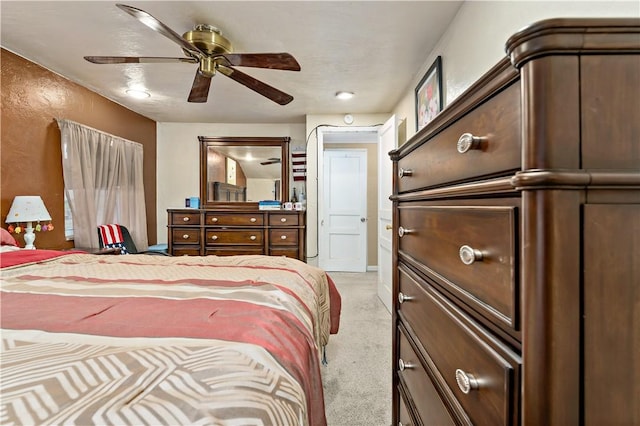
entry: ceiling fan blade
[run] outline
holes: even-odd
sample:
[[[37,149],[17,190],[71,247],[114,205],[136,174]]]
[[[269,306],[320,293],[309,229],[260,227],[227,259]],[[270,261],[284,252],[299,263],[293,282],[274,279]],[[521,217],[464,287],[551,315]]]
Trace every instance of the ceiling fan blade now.
[[[262,165],[269,165],[273,164],[280,163],[280,161],[266,161],[259,163]]]
[[[285,105],[289,103],[293,100],[293,96],[283,92],[244,73],[233,68],[222,65],[218,65],[218,71],[239,83],[281,105]]]
[[[225,54],[215,55],[224,57],[229,63],[229,65],[236,66],[252,67],[272,69],[296,71],[300,71],[300,65],[293,56],[288,53],[241,53],[233,54]]]
[[[197,58],[185,58],[163,57],[133,57],[111,56],[85,56],[84,59],[95,64],[112,64],[135,63],[198,63]]]
[[[190,43],[177,33],[160,21],[145,11],[134,7],[122,4],[116,4],[117,7],[126,12],[148,27],[170,39],[181,46],[185,50],[194,56],[200,58],[206,54]]]
[[[211,77],[207,77],[200,73],[199,69],[196,73],[192,86],[188,99],[188,102],[199,103],[203,103],[207,101],[209,91],[211,83]]]

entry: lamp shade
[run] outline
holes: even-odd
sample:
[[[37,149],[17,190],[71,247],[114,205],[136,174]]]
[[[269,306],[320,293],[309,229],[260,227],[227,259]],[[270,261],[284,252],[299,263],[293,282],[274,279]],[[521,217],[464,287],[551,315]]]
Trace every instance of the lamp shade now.
[[[38,221],[51,220],[51,216],[46,208],[42,199],[40,196],[16,196],[14,199],[9,212],[5,221],[6,223],[27,222],[34,222]]]

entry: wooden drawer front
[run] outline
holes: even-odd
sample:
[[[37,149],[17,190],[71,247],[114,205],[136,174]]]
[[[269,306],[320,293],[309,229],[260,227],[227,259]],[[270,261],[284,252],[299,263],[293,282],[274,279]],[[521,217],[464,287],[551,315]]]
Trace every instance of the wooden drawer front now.
[[[201,216],[199,212],[172,212],[170,216],[170,225],[200,225],[200,218]]]
[[[269,214],[269,226],[299,226],[299,218],[298,214]]]
[[[291,258],[300,259],[300,255],[297,248],[277,248],[271,247],[269,250],[269,255],[272,256],[283,256]]]
[[[269,232],[269,236],[270,238],[269,243],[271,246],[298,245],[298,229],[271,229]]]
[[[264,223],[264,219],[262,213],[229,213],[207,212],[205,215],[205,220],[207,225],[227,226],[262,226]]]
[[[264,254],[262,248],[253,246],[248,247],[238,246],[230,246],[228,247],[218,247],[214,248],[208,247],[205,251],[205,255],[216,255],[220,256],[237,255],[259,255]]]
[[[397,362],[396,368],[401,379],[405,384],[418,414],[424,425],[455,425],[449,414],[444,403],[440,397],[420,361],[403,332],[399,328],[399,359]]]
[[[183,244],[200,244],[200,228],[172,228],[171,231],[172,240],[172,244],[176,245]]]
[[[231,230],[223,229],[208,229],[205,234],[206,236],[206,245],[222,245],[226,244],[235,245],[262,245],[264,238],[263,229],[249,230],[241,230],[235,229]]]
[[[403,392],[402,393],[399,388],[397,391],[400,395],[399,400],[398,422],[398,426],[409,426],[414,424],[410,415],[407,407],[407,403],[405,402]]]
[[[442,377],[468,415],[474,425],[501,425],[516,424],[518,419],[519,383],[521,360],[519,356],[500,343],[454,306],[432,288],[427,286],[422,287],[401,270],[400,292],[415,299],[400,303],[400,312],[415,333]],[[474,376],[479,386],[465,394],[457,384],[457,370]]]
[[[399,227],[408,231],[399,240],[399,252],[409,255],[426,267],[427,272],[431,274],[449,290],[488,315],[512,327],[517,327],[516,270],[516,207],[399,206]],[[460,252],[463,245],[482,252],[482,260],[477,260],[468,265],[462,262]]]
[[[171,255],[174,256],[199,256],[200,254],[200,247],[198,246],[174,246]]]
[[[411,175],[406,174],[398,180],[399,193],[441,184],[463,180],[479,176],[491,175],[509,170],[520,169],[521,159],[521,136],[520,85],[516,83],[472,111],[398,161],[398,170],[411,170]],[[477,149],[471,149],[463,154],[458,152],[458,140],[465,132],[483,138]]]

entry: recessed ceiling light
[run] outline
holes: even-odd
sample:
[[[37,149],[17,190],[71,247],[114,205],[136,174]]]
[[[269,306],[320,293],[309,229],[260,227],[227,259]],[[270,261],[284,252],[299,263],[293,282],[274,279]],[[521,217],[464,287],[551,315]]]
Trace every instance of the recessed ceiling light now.
[[[130,96],[138,99],[142,99],[150,97],[150,95],[148,92],[141,90],[130,89],[125,91]]]
[[[343,91],[339,91],[338,93],[337,91],[335,96],[339,99],[344,100],[351,99],[354,95],[354,93],[353,92]]]

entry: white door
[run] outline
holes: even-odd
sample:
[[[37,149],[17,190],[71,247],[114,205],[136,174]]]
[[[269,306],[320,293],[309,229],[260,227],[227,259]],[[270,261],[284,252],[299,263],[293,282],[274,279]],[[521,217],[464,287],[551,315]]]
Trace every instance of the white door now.
[[[340,150],[325,150],[323,154],[323,209],[319,232],[320,249],[319,254],[319,266],[323,269],[329,271],[365,272],[367,264],[366,226],[367,162],[367,150]]]
[[[392,163],[388,154],[393,149],[397,148],[397,124],[395,114],[379,129],[378,134],[378,223],[378,296],[391,313],[392,307],[392,202],[388,199],[392,194]]]

